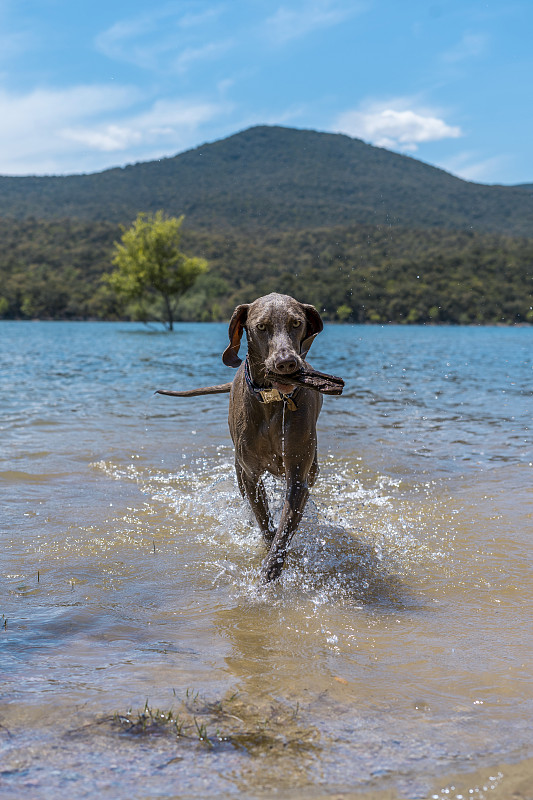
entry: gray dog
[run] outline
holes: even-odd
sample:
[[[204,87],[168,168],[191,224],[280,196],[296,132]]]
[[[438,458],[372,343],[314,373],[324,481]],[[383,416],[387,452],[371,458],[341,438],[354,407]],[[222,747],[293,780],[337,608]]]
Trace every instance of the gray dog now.
[[[318,473],[316,424],[322,405],[321,392],[334,395],[342,392],[343,380],[311,371],[304,360],[315,337],[323,328],[321,317],[313,306],[301,303],[286,295],[272,293],[251,303],[237,306],[229,324],[229,344],[222,357],[225,364],[239,369],[232,383],[179,392],[159,390],[159,393],[180,396],[230,392],[229,415],[229,428],[235,447],[235,462],[238,485],[242,494],[249,502],[269,550],[262,567],[262,580],[266,583],[279,577],[291,539],[301,519],[309,493]],[[285,500],[277,529],[273,524],[262,479],[265,471],[286,480]],[[243,331],[247,333],[248,353],[244,363],[238,355]]]
[[[223,355],[225,365],[239,368],[231,387],[229,410],[229,428],[235,447],[235,460],[237,479],[242,495],[248,499],[262,533],[270,548],[262,568],[262,579],[266,582],[279,577],[290,541],[300,521],[309,493],[318,473],[316,423],[322,404],[322,396],[312,389],[271,380],[271,374],[284,378],[302,369],[310,344],[324,326],[319,314],[313,306],[303,304],[286,295],[272,294],[235,309],[229,325],[230,344]],[[285,500],[278,526],[274,529],[261,476],[266,472],[280,477],[285,476],[286,484]],[[238,352],[243,329],[247,331],[248,357],[242,364]]]

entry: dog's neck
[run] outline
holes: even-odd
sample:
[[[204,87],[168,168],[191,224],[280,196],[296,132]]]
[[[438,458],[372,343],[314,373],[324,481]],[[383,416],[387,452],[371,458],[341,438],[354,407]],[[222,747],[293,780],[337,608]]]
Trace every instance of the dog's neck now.
[[[260,388],[266,388],[270,387],[271,383],[265,379],[266,371],[263,359],[249,347],[247,357],[246,355],[246,360],[249,376],[255,385]]]
[[[249,377],[256,388],[261,389],[271,387],[271,382],[267,381],[265,377],[266,371],[264,364],[254,359],[253,354],[251,357],[249,352],[245,361],[245,368]]]

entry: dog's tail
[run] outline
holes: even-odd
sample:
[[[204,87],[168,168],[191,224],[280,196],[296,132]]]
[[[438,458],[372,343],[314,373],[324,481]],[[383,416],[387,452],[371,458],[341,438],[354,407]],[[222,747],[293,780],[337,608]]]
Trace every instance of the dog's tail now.
[[[191,397],[203,395],[225,393],[229,393],[231,389],[232,383],[230,382],[224,384],[181,391],[167,390],[156,390],[153,394],[158,394],[179,397]]]

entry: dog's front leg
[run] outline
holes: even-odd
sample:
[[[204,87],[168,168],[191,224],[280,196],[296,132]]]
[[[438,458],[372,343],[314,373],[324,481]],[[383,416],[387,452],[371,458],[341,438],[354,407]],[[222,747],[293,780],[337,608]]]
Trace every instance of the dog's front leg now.
[[[289,545],[293,535],[299,525],[309,494],[307,479],[303,476],[299,470],[287,474],[287,490],[279,524],[268,554],[262,566],[261,573],[261,579],[264,584],[278,578],[281,572]]]
[[[238,462],[235,466],[238,485],[243,497],[248,500],[253,513],[257,521],[264,539],[270,544],[274,537],[275,531],[269,511],[266,493],[263,482],[260,476],[249,476]]]

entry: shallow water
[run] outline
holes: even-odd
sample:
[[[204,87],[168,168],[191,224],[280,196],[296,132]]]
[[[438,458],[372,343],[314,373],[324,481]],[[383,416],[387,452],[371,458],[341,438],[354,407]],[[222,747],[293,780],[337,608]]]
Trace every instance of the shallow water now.
[[[182,324],[173,335],[151,332],[129,323],[0,323],[2,549],[0,558],[1,596],[0,794],[7,797],[228,797],[364,797],[459,797],[447,775],[464,773],[470,797],[496,797],[503,780],[490,772],[492,765],[522,762],[533,786],[533,687],[531,661],[533,634],[531,547],[533,454],[532,411],[533,329],[327,326],[312,348],[314,367],[343,376],[348,386],[342,398],[326,398],[319,426],[320,475],[279,583],[261,589],[256,578],[265,550],[236,488],[227,423],[227,396],[186,399],[153,396],[154,388],[185,388],[230,380],[232,374],[219,360],[226,343],[226,325]],[[272,479],[267,486],[274,506],[280,509],[283,486]],[[469,772],[487,769],[486,788],[468,783]],[[180,737],[154,710],[180,717]]]

